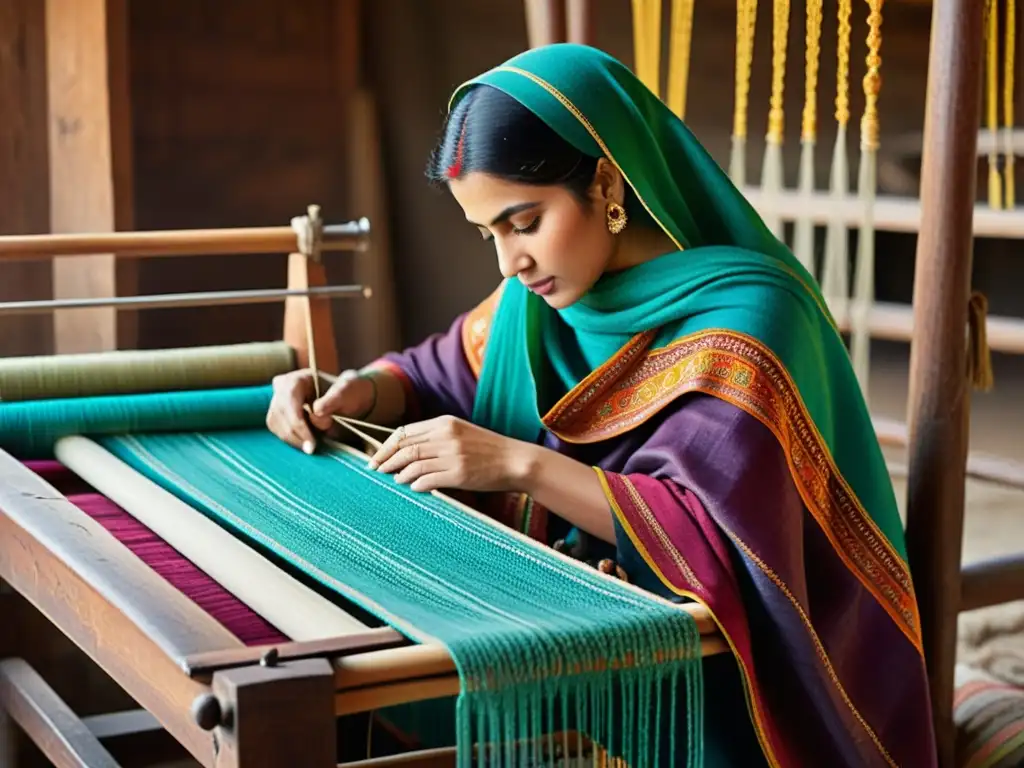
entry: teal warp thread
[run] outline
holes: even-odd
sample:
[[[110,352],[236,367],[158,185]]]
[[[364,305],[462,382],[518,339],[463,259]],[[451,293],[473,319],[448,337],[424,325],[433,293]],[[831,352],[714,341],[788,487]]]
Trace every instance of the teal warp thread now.
[[[261,429],[204,433],[131,435],[100,438],[100,443],[135,469],[206,514],[272,552],[416,640],[437,639],[451,652],[463,686],[456,705],[458,766],[471,766],[473,742],[493,745],[487,765],[529,765],[527,740],[540,738],[544,721],[575,709],[573,726],[632,767],[701,765],[701,669],[699,636],[694,619],[683,611],[532,544],[433,495],[420,494],[369,468],[363,458],[331,449],[307,457]],[[625,718],[651,696],[657,711],[662,694],[686,707],[683,722],[651,715],[648,725],[669,735],[668,749],[651,744],[650,730],[624,738]],[[683,751],[677,751],[676,737],[687,739]]]
[[[23,460],[53,458],[53,446],[57,439],[71,435],[98,436],[102,435],[196,430],[245,429],[263,426],[272,395],[271,386],[257,386],[206,390],[78,397],[16,402],[0,402],[0,448]]]

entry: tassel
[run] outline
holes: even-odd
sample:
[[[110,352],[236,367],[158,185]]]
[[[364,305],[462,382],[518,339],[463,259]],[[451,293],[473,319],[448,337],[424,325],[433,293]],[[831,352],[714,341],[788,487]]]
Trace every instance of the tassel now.
[[[814,245],[814,221],[807,215],[798,215],[795,222],[794,243],[794,254],[800,262],[813,276],[815,272]],[[802,140],[799,175],[799,194],[808,203],[814,190],[814,154],[815,142],[812,138]]]
[[[784,229],[782,217],[777,210],[779,194],[782,188],[783,175],[781,138],[777,140],[773,137],[769,137],[766,145],[762,170],[761,188],[770,213],[763,217],[766,225],[773,234],[780,240],[784,240]]]
[[[973,387],[979,391],[986,392],[990,391],[994,384],[994,374],[991,358],[991,352],[987,340],[987,321],[988,307],[987,298],[979,292],[973,292],[970,298],[968,306],[968,319],[969,341],[968,359],[970,368],[969,373]]]
[[[852,312],[850,318],[851,340],[851,352],[853,367],[865,397],[867,399],[870,370],[870,346],[871,340],[870,317],[874,291],[874,243],[875,231],[873,219],[875,196],[877,150],[869,146],[862,149],[861,162],[859,171],[858,190],[864,213],[858,236],[858,248]]]
[[[737,188],[742,189],[746,186],[746,136],[733,135],[732,140],[732,144],[729,167],[729,174],[733,183]]]
[[[817,135],[817,91],[820,51],[820,39],[822,23],[822,0],[807,0],[806,6],[805,61],[805,91],[801,137],[801,149],[798,184],[799,194],[809,208],[810,199],[814,191],[814,159]],[[795,217],[794,254],[813,277],[817,273],[815,267],[815,225],[806,209]]]
[[[735,84],[733,126],[729,168],[729,175],[736,188],[743,189],[746,185],[746,156],[747,122],[749,87],[753,54],[754,32],[757,9],[757,0],[737,0],[735,70]]]
[[[777,212],[779,194],[783,186],[782,146],[784,139],[784,92],[790,6],[789,0],[774,0],[772,43],[773,49],[771,94],[765,152],[762,170],[761,187],[770,215],[764,216],[765,224],[780,240],[784,239],[783,217]]]
[[[822,290],[827,304],[840,324],[847,318],[849,297],[849,273],[848,230],[841,216],[833,214],[827,224],[824,262],[822,272]],[[846,147],[846,126],[840,122],[837,128],[836,142],[833,153],[830,180],[830,197],[834,211],[838,211],[849,190],[849,176]]]

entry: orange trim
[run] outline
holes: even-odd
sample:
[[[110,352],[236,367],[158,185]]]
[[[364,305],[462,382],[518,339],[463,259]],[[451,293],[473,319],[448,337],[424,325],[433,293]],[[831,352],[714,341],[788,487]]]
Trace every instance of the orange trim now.
[[[863,507],[856,495],[842,476],[787,371],[768,349],[749,336],[725,330],[709,330],[680,339],[665,347],[649,351],[652,333],[640,334],[624,346],[621,351],[572,390],[543,418],[544,426],[565,442],[586,443],[613,438],[641,425],[682,394],[700,392],[723,399],[758,419],[772,431],[785,453],[793,481],[806,506],[844,563],[886,610],[919,653],[923,654],[918,607],[909,570]]]
[[[467,362],[478,380],[482,369],[484,353],[491,326],[491,322],[505,283],[504,282],[484,300],[469,312],[462,322],[461,334],[463,349]]]
[[[600,468],[594,467],[606,497],[613,512],[639,554],[667,588],[679,595],[692,600],[707,609],[709,614],[728,644],[741,673],[748,711],[760,745],[772,768],[782,768],[766,731],[764,723],[766,710],[760,700],[755,679],[727,630],[711,609],[706,600],[695,592],[672,583],[658,567],[654,559],[638,537],[634,528],[622,509],[617,498],[611,488],[604,471]]]

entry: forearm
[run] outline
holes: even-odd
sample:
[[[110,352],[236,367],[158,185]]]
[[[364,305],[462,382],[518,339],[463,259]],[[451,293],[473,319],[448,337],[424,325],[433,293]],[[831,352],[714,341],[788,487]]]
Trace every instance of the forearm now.
[[[526,445],[524,449],[527,453],[521,480],[522,490],[536,502],[582,530],[614,545],[616,537],[612,511],[597,473],[592,467],[549,449],[538,446]]]
[[[366,421],[384,426],[397,426],[405,420],[407,406],[405,388],[398,376],[385,368],[369,366],[359,373],[371,385],[364,417]]]

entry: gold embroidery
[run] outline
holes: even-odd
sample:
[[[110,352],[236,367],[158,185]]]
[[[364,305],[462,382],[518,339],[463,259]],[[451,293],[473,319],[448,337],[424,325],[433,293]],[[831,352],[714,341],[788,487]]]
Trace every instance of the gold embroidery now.
[[[918,651],[922,652],[918,606],[909,572],[841,475],[785,369],[764,346],[752,338],[729,331],[711,330],[683,338],[661,349],[649,351],[650,334],[639,334],[614,357],[566,396],[543,418],[546,427],[565,442],[586,443],[609,439],[625,433],[656,415],[661,409],[681,395],[693,392],[711,394],[735,405],[767,425],[783,448],[795,484],[806,506],[844,562],[886,610]]]
[[[660,525],[650,507],[631,481],[626,477],[622,477],[622,481],[626,489],[629,499],[637,514],[655,536],[660,544],[686,580],[688,584],[702,591],[706,591],[704,586],[697,577],[682,554],[672,543],[665,531]]]

